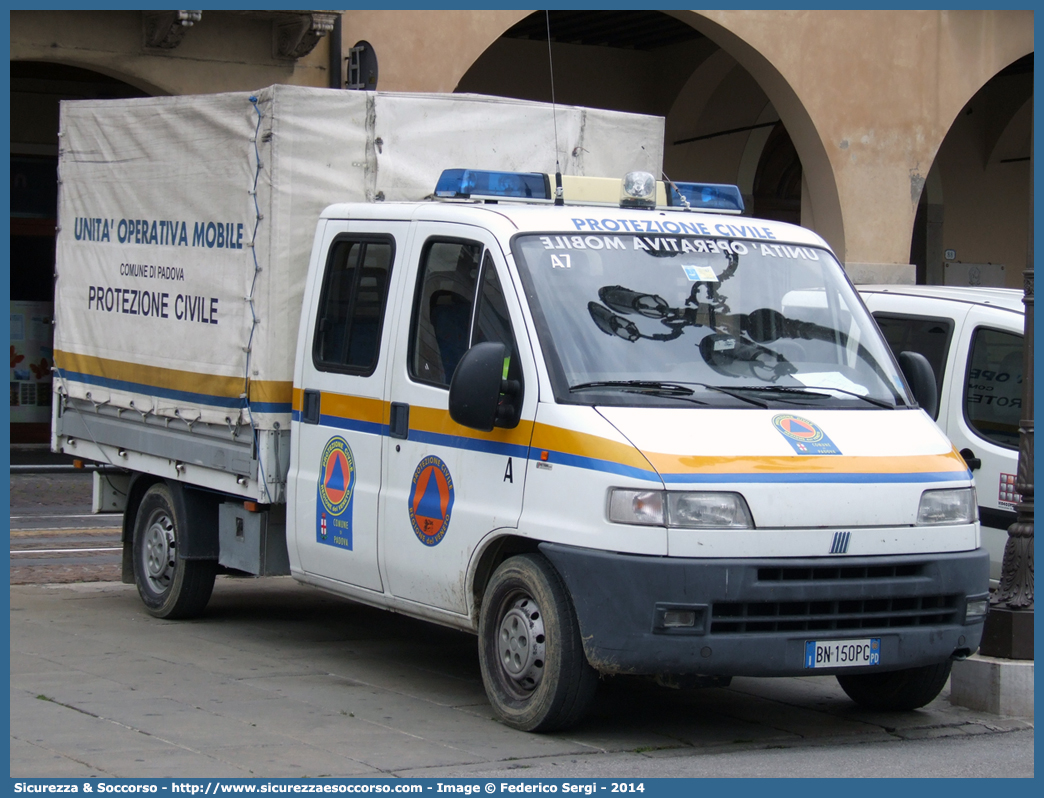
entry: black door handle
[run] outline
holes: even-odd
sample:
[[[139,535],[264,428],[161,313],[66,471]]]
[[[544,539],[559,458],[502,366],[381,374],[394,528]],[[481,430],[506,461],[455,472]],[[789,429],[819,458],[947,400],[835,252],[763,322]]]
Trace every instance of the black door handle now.
[[[969,469],[972,471],[979,469],[982,465],[981,459],[977,458],[972,450],[968,448],[966,448],[959,451],[961,456],[965,461]]]
[[[392,402],[390,410],[390,427],[389,434],[391,438],[407,439],[409,426],[409,405],[404,403]]]
[[[302,417],[301,416],[302,423],[311,424],[318,424],[320,419],[320,402],[321,392],[313,389],[305,389],[303,398]]]

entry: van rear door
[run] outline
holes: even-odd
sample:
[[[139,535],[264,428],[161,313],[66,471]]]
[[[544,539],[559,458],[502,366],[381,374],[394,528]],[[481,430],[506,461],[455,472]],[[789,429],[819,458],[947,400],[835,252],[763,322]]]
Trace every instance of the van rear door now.
[[[952,381],[950,403],[957,412],[951,412],[945,431],[958,450],[969,453],[974,469],[984,547],[990,551],[991,579],[999,579],[1004,547],[1007,541],[1007,529],[1016,519],[1016,504],[1021,500],[1015,489],[1019,443],[1019,426],[1022,414],[1023,362],[1022,314],[990,312],[990,308],[972,307],[960,333],[956,374],[964,377]]]
[[[388,423],[385,399],[391,331],[389,298],[398,292],[400,266],[407,246],[408,222],[364,222],[330,221],[326,228],[322,277],[314,288],[319,299],[310,303],[305,350],[299,355],[303,363],[299,412],[295,408],[293,438],[298,449],[295,513],[296,547],[301,568],[306,572],[377,591],[384,590],[378,563],[377,518],[382,469],[382,442]]]

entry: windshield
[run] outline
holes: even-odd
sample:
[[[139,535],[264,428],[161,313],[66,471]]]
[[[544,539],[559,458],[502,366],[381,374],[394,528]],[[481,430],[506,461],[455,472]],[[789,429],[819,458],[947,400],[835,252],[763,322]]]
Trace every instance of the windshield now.
[[[539,331],[557,401],[582,404],[655,405],[701,404],[732,406],[900,407],[913,405],[886,345],[833,256],[821,249],[765,242],[678,236],[604,235],[573,236],[528,234],[515,237],[513,250]]]

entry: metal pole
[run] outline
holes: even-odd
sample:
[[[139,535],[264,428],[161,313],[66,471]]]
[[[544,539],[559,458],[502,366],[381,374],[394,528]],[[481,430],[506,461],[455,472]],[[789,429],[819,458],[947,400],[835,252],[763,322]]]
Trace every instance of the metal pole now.
[[[1027,267],[1024,273],[1024,291],[1025,319],[1023,365],[1022,416],[1020,420],[1019,455],[1016,484],[1021,500],[1017,505],[1017,519],[1008,530],[1008,539],[1004,551],[1000,587],[991,598],[980,650],[983,655],[1015,659],[1033,659],[1033,629],[1034,583],[1033,554],[1034,526],[1033,447],[1034,425],[1033,400],[1034,281],[1033,158],[1032,126],[1031,121],[1031,136]]]

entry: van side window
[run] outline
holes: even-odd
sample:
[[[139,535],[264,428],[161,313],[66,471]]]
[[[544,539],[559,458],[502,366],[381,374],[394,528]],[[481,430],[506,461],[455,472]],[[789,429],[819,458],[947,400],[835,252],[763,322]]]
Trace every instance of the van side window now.
[[[482,282],[478,302],[471,345],[489,341],[503,343],[507,349],[506,359],[508,368],[504,378],[521,381],[521,370],[515,340],[512,332],[507,305],[493,259],[487,250],[483,263]]]
[[[896,359],[902,351],[913,351],[923,355],[931,365],[935,374],[939,396],[942,397],[942,384],[954,326],[953,320],[941,318],[907,316],[878,312],[872,313]]]
[[[1016,450],[1019,443],[1019,424],[1022,407],[1023,355],[1023,336],[986,328],[978,328],[973,335],[968,367],[964,401],[965,415],[968,425],[980,436],[992,442]]]
[[[313,347],[313,362],[318,370],[357,374],[365,376],[374,373],[377,363],[394,249],[392,240],[384,237],[339,238],[331,248],[323,283]]]
[[[422,254],[413,312],[408,363],[410,376],[418,381],[448,388],[453,372],[469,346],[472,317],[482,246],[477,242],[433,239],[426,244]]]

